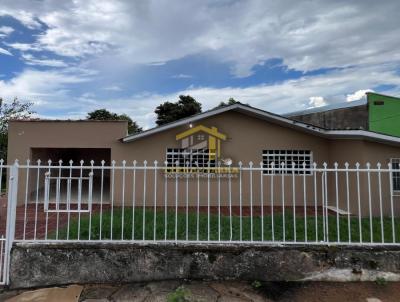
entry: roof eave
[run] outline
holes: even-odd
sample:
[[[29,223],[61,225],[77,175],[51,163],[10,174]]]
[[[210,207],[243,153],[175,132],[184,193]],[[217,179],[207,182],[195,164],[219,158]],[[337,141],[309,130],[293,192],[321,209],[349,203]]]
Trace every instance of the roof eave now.
[[[235,104],[233,105],[227,106],[207,112],[202,113],[186,118],[177,121],[161,126],[153,128],[137,134],[125,137],[121,139],[123,143],[131,142],[146,136],[178,127],[190,123],[218,114],[228,111],[232,110],[240,106],[240,104]]]
[[[366,141],[377,142],[392,145],[400,145],[400,137],[391,136],[374,132],[362,130],[326,130],[327,138],[334,139],[357,139]]]
[[[363,130],[328,130],[311,125],[295,121],[285,117],[271,113],[252,107],[239,104],[232,105],[206,112],[158,127],[133,135],[125,137],[120,140],[124,143],[131,142],[147,136],[190,123],[215,115],[228,111],[234,110],[249,115],[258,117],[272,122],[276,124],[291,128],[317,136],[329,139],[358,139],[377,142],[381,142],[386,144],[399,145],[400,143],[400,137],[396,137]]]

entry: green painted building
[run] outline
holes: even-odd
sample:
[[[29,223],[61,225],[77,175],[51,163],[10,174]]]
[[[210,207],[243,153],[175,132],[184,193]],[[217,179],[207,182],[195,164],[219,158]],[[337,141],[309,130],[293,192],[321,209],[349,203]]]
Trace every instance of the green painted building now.
[[[369,130],[372,131],[391,135],[396,136],[400,136],[400,98],[369,92],[367,93],[368,111],[368,120]]]
[[[361,100],[336,104],[299,111],[286,114],[288,118],[320,127],[325,129],[342,130],[366,130],[389,135],[400,137],[400,98],[391,96],[384,95],[372,92],[367,92],[367,97]]]

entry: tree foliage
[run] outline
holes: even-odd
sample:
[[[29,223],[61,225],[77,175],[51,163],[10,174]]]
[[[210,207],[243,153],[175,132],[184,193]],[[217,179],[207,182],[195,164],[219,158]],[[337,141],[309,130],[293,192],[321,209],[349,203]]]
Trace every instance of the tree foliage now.
[[[88,113],[87,115],[87,119],[90,120],[124,120],[128,122],[128,133],[131,134],[138,133],[144,130],[140,126],[127,115],[125,114],[119,114],[111,112],[105,109],[99,109]]]
[[[157,116],[156,124],[159,126],[168,123],[187,117],[191,116],[198,113],[201,113],[202,109],[201,107],[201,103],[197,102],[194,98],[188,95],[185,96],[180,94],[178,102],[169,102],[167,101],[163,103],[156,107],[155,112]]]
[[[218,108],[227,106],[235,104],[241,104],[241,102],[237,101],[233,98],[231,98],[233,97],[229,98],[227,102],[220,102],[220,104],[216,107],[214,108]]]
[[[34,112],[31,108],[34,104],[30,102],[21,102],[15,97],[11,103],[7,103],[0,97],[0,159],[6,160],[7,156],[8,138],[8,126],[10,120],[23,119],[29,119]]]

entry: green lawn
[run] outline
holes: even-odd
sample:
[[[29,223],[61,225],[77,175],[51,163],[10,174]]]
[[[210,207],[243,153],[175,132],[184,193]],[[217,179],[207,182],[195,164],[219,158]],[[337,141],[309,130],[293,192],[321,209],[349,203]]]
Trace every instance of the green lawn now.
[[[274,236],[272,232],[272,216],[264,216],[264,232],[262,240],[262,221],[260,217],[253,217],[253,233],[251,229],[251,218],[247,217],[242,217],[242,235],[240,239],[240,217],[232,217],[232,238],[231,236],[229,216],[221,216],[220,223],[220,239],[218,235],[219,224],[217,215],[210,215],[210,234],[208,239],[208,220],[206,214],[199,214],[199,235],[197,239],[197,213],[189,213],[186,224],[186,213],[177,213],[177,230],[175,234],[175,212],[167,212],[167,227],[165,228],[164,212],[159,210],[156,214],[156,227],[155,238],[153,233],[154,219],[154,211],[146,209],[145,214],[145,229],[143,238],[143,208],[135,208],[135,219],[133,224],[132,217],[132,209],[126,208],[123,216],[120,208],[114,210],[111,224],[111,211],[103,212],[101,227],[101,239],[126,240],[132,240],[132,226],[135,240],[165,240],[187,240],[219,240],[227,241],[231,240],[258,241],[270,241],[274,240],[279,241],[294,241],[295,235],[292,214],[285,214],[285,233],[283,226],[283,218],[281,214],[274,215]],[[323,220],[322,216],[317,217],[318,234],[316,233],[315,216],[307,218],[307,241],[323,240]],[[100,214],[92,214],[90,233],[90,239],[95,240],[100,239]],[[89,228],[90,222],[88,214],[81,214],[79,240],[89,239]],[[305,241],[305,217],[296,217],[296,241]],[[351,242],[360,242],[359,231],[359,219],[352,216],[350,223]],[[337,241],[337,225],[336,216],[329,216],[328,230],[329,241],[333,242]],[[371,242],[370,223],[369,218],[361,218],[362,242]],[[349,242],[347,217],[339,217],[340,241]],[[393,242],[391,218],[385,217],[383,220],[384,242]],[[373,218],[372,223],[373,228],[372,233],[373,242],[382,242],[380,218]],[[78,239],[78,220],[75,215],[71,220],[68,239]],[[396,242],[400,242],[400,219],[395,219]],[[67,226],[59,230],[58,239],[67,239]],[[56,234],[52,233],[50,237],[55,238]],[[188,234],[185,231],[188,223]],[[111,234],[111,227],[112,225],[112,238]]]

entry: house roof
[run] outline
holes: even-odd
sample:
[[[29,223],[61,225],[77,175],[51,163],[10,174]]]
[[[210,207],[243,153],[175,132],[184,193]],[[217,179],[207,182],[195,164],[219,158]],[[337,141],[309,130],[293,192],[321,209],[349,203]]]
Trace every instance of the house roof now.
[[[25,119],[12,119],[8,122],[14,123],[25,122],[33,123],[31,122],[42,123],[105,123],[126,123],[129,121],[123,120],[97,120],[79,119],[75,120],[71,119],[64,119],[66,120],[58,119],[51,119],[31,118],[27,118]]]
[[[179,140],[198,132],[201,131],[218,138],[222,140],[226,140],[226,135],[222,133],[218,132],[217,128],[213,127],[209,128],[202,125],[198,125],[198,126],[189,129],[183,132],[176,135],[176,139]]]
[[[344,102],[317,107],[310,108],[302,110],[291,112],[284,114],[285,117],[291,117],[304,115],[321,112],[329,111],[347,108],[355,107],[365,105],[368,103],[365,99],[361,99],[363,100],[359,100],[350,102]]]
[[[309,108],[302,110],[290,112],[284,114],[285,117],[291,117],[310,114],[315,113],[335,110],[360,106],[367,105],[368,103],[368,99],[364,98],[356,101],[344,102],[343,102],[317,107]],[[399,97],[392,96],[374,92],[366,92],[367,97],[370,95],[383,96],[381,97],[391,98],[400,101]]]
[[[400,144],[400,137],[392,136],[384,134],[363,130],[330,130],[321,128],[308,124],[292,120],[283,116],[269,112],[247,105],[239,103],[214,109],[201,113],[160,126],[136,134],[128,135],[120,140],[124,143],[135,141],[148,136],[181,126],[185,125],[213,116],[230,111],[239,112],[246,115],[257,118],[276,124],[321,137],[329,139],[358,139],[396,145]]]

